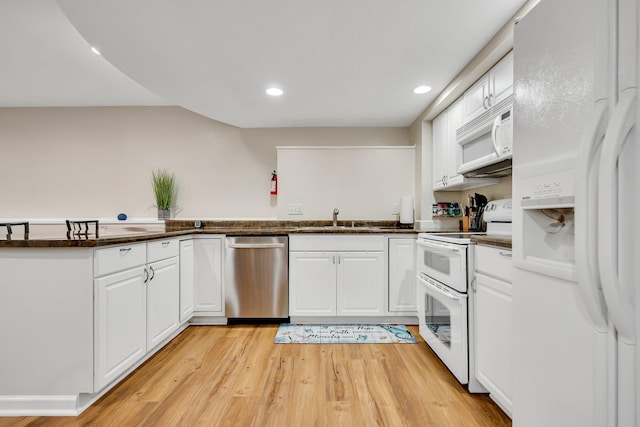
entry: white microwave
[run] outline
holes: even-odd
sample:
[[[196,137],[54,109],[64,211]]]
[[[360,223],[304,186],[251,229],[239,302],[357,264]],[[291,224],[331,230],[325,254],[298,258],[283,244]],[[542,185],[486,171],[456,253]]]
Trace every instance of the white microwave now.
[[[458,129],[456,133],[456,141],[461,147],[461,164],[457,172],[467,178],[495,177],[511,175],[511,164],[513,141],[513,109],[511,101],[499,109],[491,109],[467,124]]]

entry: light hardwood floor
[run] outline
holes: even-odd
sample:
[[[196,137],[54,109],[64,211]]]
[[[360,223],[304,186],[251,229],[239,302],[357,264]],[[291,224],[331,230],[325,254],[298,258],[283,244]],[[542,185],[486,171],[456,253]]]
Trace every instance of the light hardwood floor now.
[[[411,332],[421,340],[416,344],[273,344],[277,325],[236,325],[226,327],[193,326],[189,328],[97,402],[78,417],[0,417],[0,426],[279,426],[444,426],[467,427],[510,426],[512,421],[485,395],[471,395],[461,386],[420,338],[416,327],[410,327]]]

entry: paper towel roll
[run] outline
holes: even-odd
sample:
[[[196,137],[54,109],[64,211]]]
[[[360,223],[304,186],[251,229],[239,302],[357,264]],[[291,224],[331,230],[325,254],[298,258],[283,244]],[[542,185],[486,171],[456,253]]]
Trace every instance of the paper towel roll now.
[[[413,197],[409,196],[403,196],[400,200],[400,209],[399,222],[402,224],[414,224],[414,201]]]

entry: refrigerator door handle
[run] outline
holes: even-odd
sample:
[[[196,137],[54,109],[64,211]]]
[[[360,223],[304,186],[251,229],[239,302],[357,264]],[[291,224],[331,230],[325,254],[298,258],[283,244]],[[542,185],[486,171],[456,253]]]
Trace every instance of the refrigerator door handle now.
[[[618,239],[619,227],[617,218],[618,212],[618,178],[617,171],[618,159],[626,137],[635,125],[636,113],[636,94],[635,89],[623,91],[620,95],[618,104],[614,110],[611,121],[604,139],[600,162],[598,194],[600,198],[598,205],[599,226],[598,233],[598,243],[599,267],[603,292],[605,300],[609,309],[608,313],[616,328],[620,339],[629,344],[635,343],[635,315],[632,304],[618,279]]]
[[[605,100],[595,104],[594,109],[587,128],[583,136],[578,162],[575,186],[575,233],[576,267],[578,278],[577,286],[584,306],[590,317],[593,325],[599,332],[608,332],[608,325],[606,307],[600,287],[598,265],[597,236],[594,232],[598,226],[597,216],[598,198],[590,189],[597,185],[597,176],[592,172],[597,171],[600,150],[607,126],[608,110],[608,104]]]

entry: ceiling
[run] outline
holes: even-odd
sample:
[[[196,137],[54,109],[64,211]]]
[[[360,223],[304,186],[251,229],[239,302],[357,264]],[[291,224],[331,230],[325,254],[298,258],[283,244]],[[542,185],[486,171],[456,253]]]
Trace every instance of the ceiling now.
[[[474,56],[517,11],[525,0],[219,0],[26,0],[0,0],[0,107],[81,106],[177,105],[219,121],[242,127],[350,126],[409,126]],[[265,89],[274,85],[285,91],[281,97],[266,96]],[[421,96],[411,92],[418,85],[430,85],[434,90]],[[102,57],[90,52],[89,43],[102,51]]]

